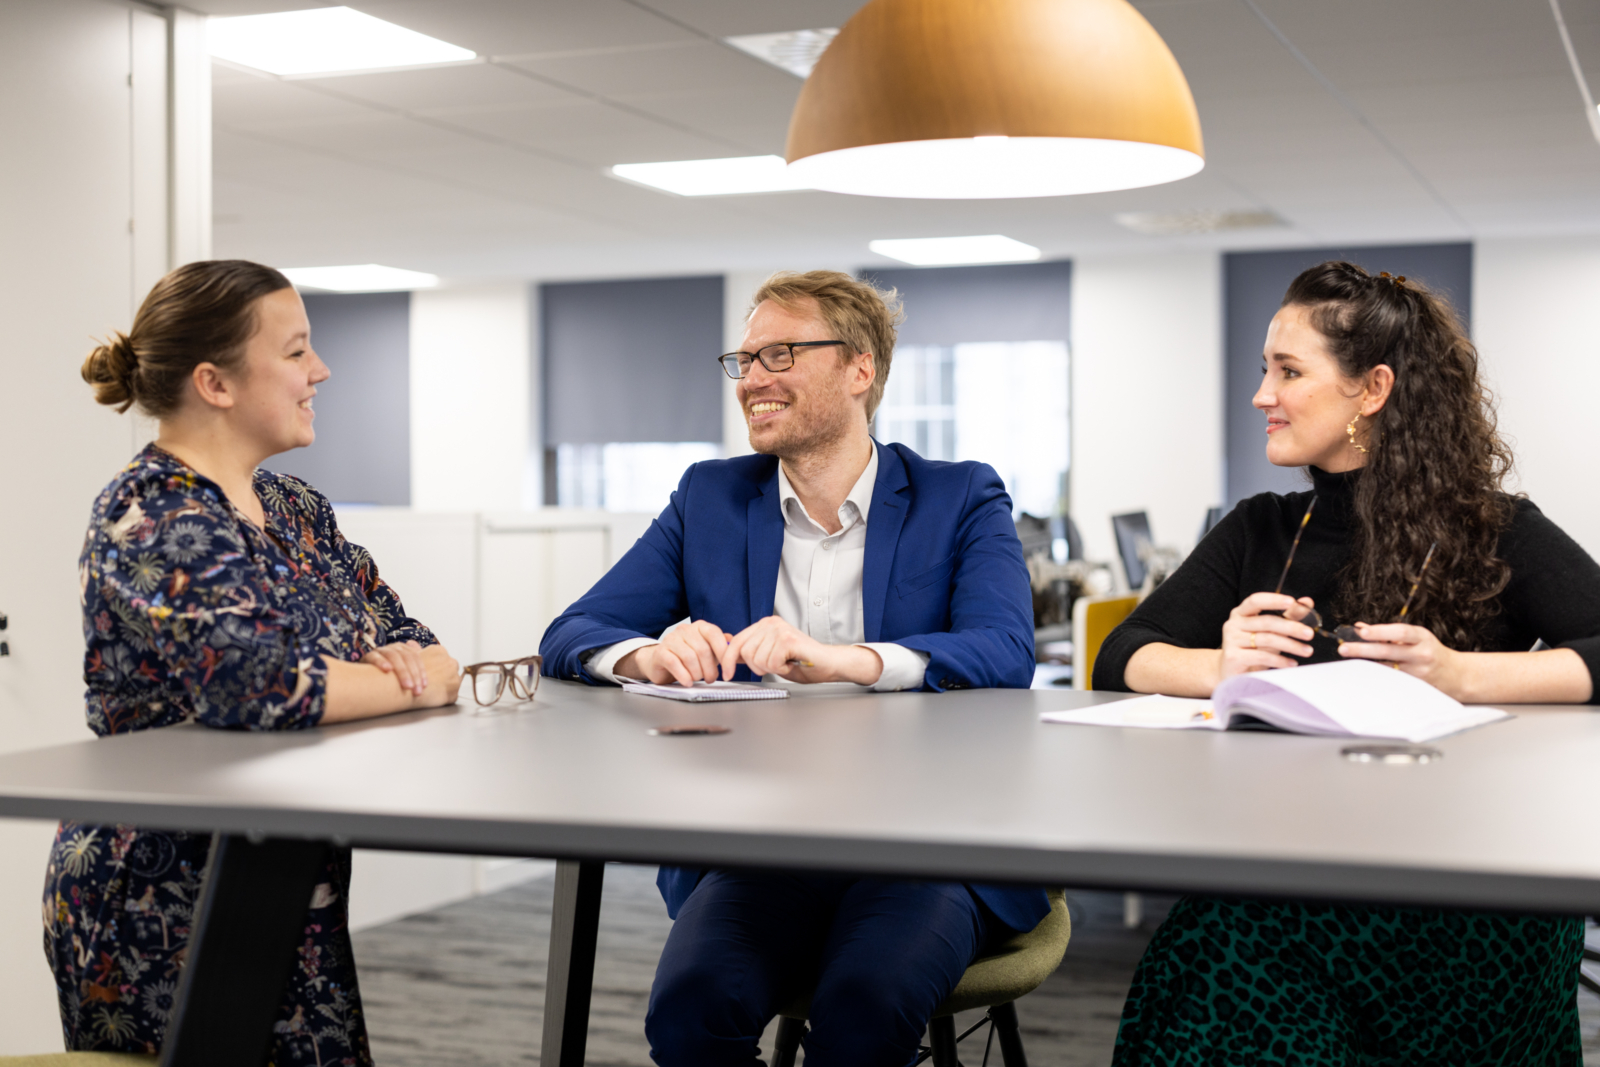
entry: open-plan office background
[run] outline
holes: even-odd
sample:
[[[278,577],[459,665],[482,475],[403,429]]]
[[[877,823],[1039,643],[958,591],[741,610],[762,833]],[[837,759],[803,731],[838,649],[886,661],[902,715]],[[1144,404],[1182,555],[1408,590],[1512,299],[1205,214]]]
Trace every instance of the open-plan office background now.
[[[725,346],[725,280],[721,275],[540,284],[536,288],[539,327],[528,355],[531,380],[538,380],[541,414],[532,448],[542,469],[545,505],[657,512],[689,463],[724,454],[723,378],[713,359]],[[1070,510],[1073,270],[1069,260],[1035,264],[864,271],[864,275],[899,294],[905,313],[890,380],[874,428],[879,440],[902,442],[931,459],[988,461],[1005,477],[1018,510],[1043,515]],[[409,504],[408,293],[307,295],[315,346],[334,373],[318,394],[318,443],[272,461],[278,468],[304,477],[341,504]],[[1262,416],[1250,403],[1259,382],[1264,332],[1290,280],[1307,266],[1336,257],[1424,282],[1448,294],[1471,327],[1473,246],[1456,244],[1336,247],[1233,253],[1222,256],[1224,495],[1227,506],[1259,491],[1293,491],[1304,475],[1268,464],[1262,445]],[[1080,515],[1079,522],[1104,524],[1105,516]]]

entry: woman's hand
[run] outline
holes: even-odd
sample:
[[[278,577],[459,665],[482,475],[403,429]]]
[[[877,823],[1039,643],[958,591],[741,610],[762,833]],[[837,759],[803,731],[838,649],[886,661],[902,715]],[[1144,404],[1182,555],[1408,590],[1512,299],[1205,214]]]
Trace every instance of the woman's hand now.
[[[1377,625],[1357,622],[1355,628],[1363,640],[1342,643],[1338,650],[1340,656],[1352,659],[1366,659],[1390,665],[1430,683],[1448,695],[1459,700],[1465,700],[1462,654],[1445,646],[1425,627],[1399,623]]]
[[[776,615],[763,618],[731,638],[720,658],[723,676],[730,680],[741,661],[759,676],[774,674],[789,681],[805,683],[847,681],[863,685],[875,684],[881,677],[883,669],[882,659],[871,649],[855,645],[827,645],[801,632]]]
[[[449,705],[457,701],[461,680],[460,666],[443,645],[436,644],[423,648],[410,641],[374,650],[355,662],[322,657],[326,673],[326,696],[321,723],[328,724],[367,718],[401,711]],[[415,684],[419,679],[421,683],[420,691]]]
[[[1315,604],[1309,596],[1296,600],[1286,595],[1262,592],[1251,595],[1233,609],[1223,627],[1218,680],[1248,672],[1299,665],[1289,656],[1308,657],[1313,651],[1308,643],[1314,635],[1313,629],[1300,621]],[[1282,616],[1262,614],[1269,611],[1282,612]]]
[[[731,637],[719,626],[704,620],[696,620],[672,629],[658,643],[641,647],[623,657],[611,671],[616,677],[641,678],[655,684],[677,683],[684,686],[691,686],[697,681],[717,681],[720,658]]]
[[[425,688],[414,699],[417,707],[437,707],[457,703],[462,679],[460,665],[442,644],[434,644],[421,649],[420,656]]]
[[[401,688],[412,696],[422,696],[428,685],[428,676],[424,667],[422,646],[414,639],[378,647],[368,652],[362,657],[360,662],[375,666],[385,673],[394,675]]]

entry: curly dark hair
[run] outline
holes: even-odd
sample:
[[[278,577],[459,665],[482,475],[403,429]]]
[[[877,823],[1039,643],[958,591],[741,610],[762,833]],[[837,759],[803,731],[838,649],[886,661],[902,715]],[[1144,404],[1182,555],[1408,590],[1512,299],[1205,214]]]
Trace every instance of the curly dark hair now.
[[[1511,520],[1515,502],[1501,489],[1514,457],[1497,432],[1493,397],[1480,380],[1478,355],[1447,298],[1403,277],[1376,276],[1349,262],[1330,261],[1304,271],[1290,285],[1282,305],[1305,307],[1346,378],[1358,378],[1382,364],[1394,371],[1394,386],[1385,406],[1367,423],[1365,470],[1354,486],[1356,533],[1334,608],[1338,619],[1390,622],[1397,616],[1432,542],[1439,545],[1407,618],[1429,628],[1445,645],[1462,651],[1478,649],[1487,622],[1499,611],[1498,596],[1510,579],[1510,568],[1497,554],[1499,539]]]

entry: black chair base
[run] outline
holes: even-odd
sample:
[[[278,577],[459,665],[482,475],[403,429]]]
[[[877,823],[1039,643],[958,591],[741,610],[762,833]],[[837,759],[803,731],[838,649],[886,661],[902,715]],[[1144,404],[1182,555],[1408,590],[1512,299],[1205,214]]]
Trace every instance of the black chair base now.
[[[1028,1067],[1021,1039],[1014,1002],[1007,1002],[989,1007],[986,1017],[957,1037],[953,1015],[936,1018],[929,1022],[929,1046],[924,1048],[915,1062],[919,1064],[931,1059],[933,1067],[962,1067],[957,1050],[958,1043],[978,1030],[987,1022],[993,1027],[992,1039],[999,1045],[1001,1062],[1006,1067]],[[782,1017],[779,1022],[771,1067],[794,1067],[806,1026],[803,1020]]]

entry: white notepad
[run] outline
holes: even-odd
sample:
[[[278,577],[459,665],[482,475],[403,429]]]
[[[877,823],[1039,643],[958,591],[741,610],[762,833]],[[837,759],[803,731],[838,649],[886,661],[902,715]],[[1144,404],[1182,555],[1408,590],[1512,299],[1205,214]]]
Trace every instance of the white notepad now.
[[[692,687],[670,684],[659,685],[648,683],[626,681],[621,684],[624,691],[680,701],[697,702],[785,699],[789,695],[786,690],[769,687],[756,683],[718,681],[712,683],[698,682]]]
[[[1240,674],[1222,682],[1209,700],[1148,696],[1069,711],[1044,713],[1045,722],[1166,729],[1237,729],[1259,722],[1291,733],[1376,738],[1422,742],[1511,717],[1506,711],[1491,707],[1462,705],[1428,683],[1403,672],[1368,661],[1354,660]]]

